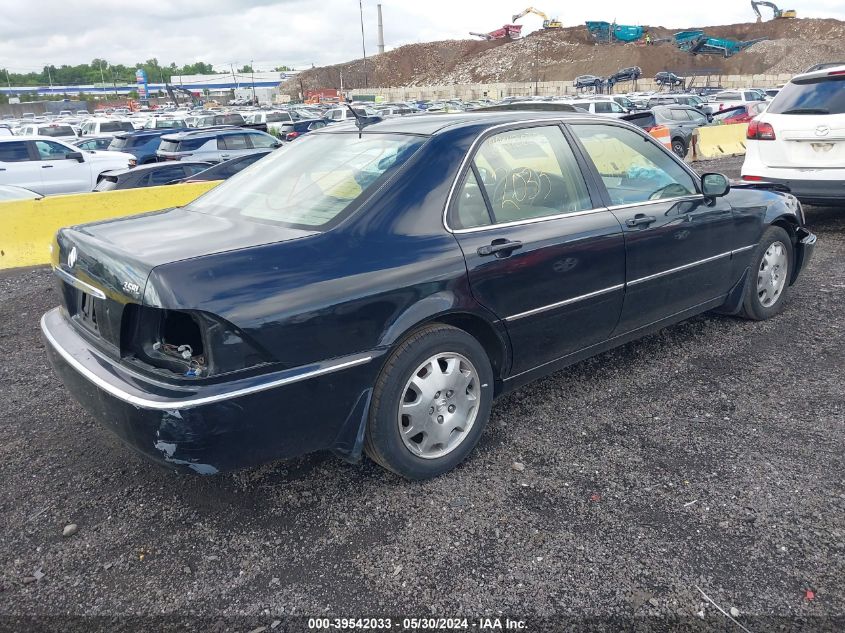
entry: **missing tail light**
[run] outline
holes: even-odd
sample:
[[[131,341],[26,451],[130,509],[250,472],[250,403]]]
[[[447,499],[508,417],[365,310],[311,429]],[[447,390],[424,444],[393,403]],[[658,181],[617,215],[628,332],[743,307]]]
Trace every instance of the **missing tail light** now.
[[[127,308],[124,314],[121,335],[122,356],[158,373],[165,372],[170,375],[191,378],[204,378],[259,366],[268,362],[268,355],[260,350],[235,326],[213,315],[197,311],[168,310],[135,305]]]

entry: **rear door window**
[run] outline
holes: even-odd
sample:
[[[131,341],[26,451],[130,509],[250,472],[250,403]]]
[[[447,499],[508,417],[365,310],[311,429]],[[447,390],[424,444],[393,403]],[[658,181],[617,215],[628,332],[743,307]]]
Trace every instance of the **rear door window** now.
[[[248,135],[254,148],[271,148],[276,147],[277,141],[273,136],[257,133]]]
[[[833,76],[787,83],[778,93],[768,107],[767,112],[774,114],[845,114],[845,75]]]
[[[16,141],[10,142],[0,143],[0,162],[22,162],[30,160],[27,141]]]
[[[246,134],[232,134],[223,136],[218,139],[218,148],[230,150],[240,150],[249,149],[252,147]]]
[[[572,151],[558,126],[543,126],[506,131],[490,137],[481,144],[474,158],[473,165],[482,182],[468,178],[461,196],[464,217],[459,216],[459,223],[472,225],[484,218],[477,208],[478,195],[472,188],[480,186],[491,207],[492,218],[496,224],[527,220],[591,209],[592,204],[585,181]]]
[[[153,170],[149,175],[149,186],[164,185],[173,181],[181,179],[185,177],[184,171],[181,165],[174,165],[170,167]]]

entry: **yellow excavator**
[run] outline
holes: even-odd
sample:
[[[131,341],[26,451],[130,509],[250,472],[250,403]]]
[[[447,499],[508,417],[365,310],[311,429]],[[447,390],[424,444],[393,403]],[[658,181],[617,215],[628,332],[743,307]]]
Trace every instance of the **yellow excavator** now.
[[[530,13],[537,15],[543,19],[543,29],[562,29],[563,27],[562,23],[556,18],[551,18],[545,13],[533,7],[528,7],[528,8],[519,13],[512,15],[512,22],[516,22],[519,19]]]
[[[756,15],[756,20],[759,24],[762,20],[762,16],[758,7],[762,6],[772,9],[773,13],[773,19],[779,19],[796,18],[797,14],[795,10],[791,9],[786,10],[782,10],[779,8],[772,2],[757,0],[751,0],[751,5]]]

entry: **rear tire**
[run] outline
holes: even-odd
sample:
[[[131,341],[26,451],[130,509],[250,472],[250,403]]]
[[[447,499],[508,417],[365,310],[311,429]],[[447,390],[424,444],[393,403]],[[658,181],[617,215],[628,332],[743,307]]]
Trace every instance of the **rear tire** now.
[[[682,159],[686,156],[687,150],[686,145],[682,139],[678,138],[676,139],[672,139],[672,151]]]
[[[488,421],[493,396],[493,373],[487,353],[477,340],[462,330],[441,324],[435,324],[420,329],[399,345],[386,362],[376,383],[365,436],[364,450],[371,459],[383,467],[409,480],[421,480],[435,477],[451,470],[464,460],[475,447]]]
[[[778,226],[772,226],[767,229],[754,251],[751,261],[751,270],[740,315],[751,320],[766,320],[782,312],[789,286],[794,261],[792,240],[786,230]]]

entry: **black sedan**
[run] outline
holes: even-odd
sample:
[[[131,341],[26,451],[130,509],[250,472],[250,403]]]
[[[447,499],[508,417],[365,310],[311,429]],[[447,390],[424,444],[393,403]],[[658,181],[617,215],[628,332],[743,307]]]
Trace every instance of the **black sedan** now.
[[[171,184],[193,176],[211,167],[211,163],[199,161],[168,161],[143,165],[127,169],[115,170],[105,172],[99,176],[94,191],[106,191],[165,185]]]
[[[609,77],[608,81],[614,84],[626,81],[634,81],[639,78],[642,74],[641,68],[635,66],[621,69]]]
[[[412,479],[432,477],[454,468],[470,453],[484,431],[494,398],[551,372],[709,309],[759,320],[777,315],[816,244],[798,201],[789,194],[749,185],[732,187],[720,173],[700,177],[640,129],[618,120],[577,113],[496,112],[388,119],[359,130],[353,125],[329,126],[279,150],[182,208],[60,230],[52,252],[61,305],[43,316],[41,324],[51,362],[71,393],[95,416],[141,453],[168,465],[208,474],[325,449],[356,462],[364,452],[387,469]]]

